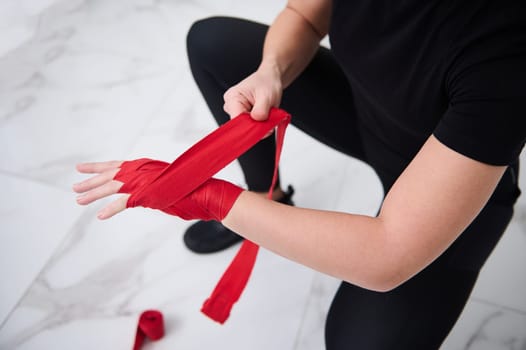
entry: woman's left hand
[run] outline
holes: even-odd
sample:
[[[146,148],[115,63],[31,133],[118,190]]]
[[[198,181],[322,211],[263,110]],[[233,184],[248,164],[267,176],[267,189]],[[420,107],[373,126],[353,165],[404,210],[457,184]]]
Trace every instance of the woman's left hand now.
[[[80,195],[77,196],[77,203],[81,205],[87,205],[95,201],[118,193],[123,184],[121,181],[114,180],[115,175],[119,172],[122,161],[107,161],[105,162],[81,163],[76,166],[79,172],[85,174],[95,174],[95,175],[83,181],[73,185],[73,190]],[[111,202],[98,212],[97,217],[102,220],[107,219],[124,210],[130,194],[123,194],[122,196]]]

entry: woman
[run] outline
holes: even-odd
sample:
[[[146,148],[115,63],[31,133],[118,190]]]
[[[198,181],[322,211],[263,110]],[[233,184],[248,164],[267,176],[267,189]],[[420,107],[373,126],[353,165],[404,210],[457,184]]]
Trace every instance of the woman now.
[[[438,349],[457,320],[477,279],[477,275],[511,219],[518,192],[518,158],[525,140],[526,92],[526,10],[520,1],[400,1],[379,0],[367,1],[291,0],[270,27],[233,18],[211,18],[195,23],[188,34],[188,51],[193,74],[217,122],[221,123],[246,111],[256,120],[264,120],[272,106],[281,106],[293,115],[293,124],[327,145],[370,164],[379,176],[386,194],[378,216],[374,217],[299,208],[264,199],[261,193],[269,187],[274,163],[274,139],[268,137],[239,159],[250,191],[238,191],[228,200],[226,216],[191,228],[186,235],[187,245],[198,245],[207,239],[235,241],[228,229],[274,252],[342,280],[326,320],[326,349]],[[117,192],[123,183],[112,179],[119,171],[120,162],[79,164],[78,170],[87,173],[101,174],[74,186],[76,192],[85,194],[77,201],[82,205]],[[102,209],[99,218],[106,219],[126,208],[127,194]],[[290,203],[290,196],[277,185],[272,198]],[[320,39],[329,34],[331,50],[319,47]],[[212,184],[207,187],[208,195],[220,196]],[[204,207],[197,194],[188,200]],[[210,251],[224,248],[222,244],[205,248]]]

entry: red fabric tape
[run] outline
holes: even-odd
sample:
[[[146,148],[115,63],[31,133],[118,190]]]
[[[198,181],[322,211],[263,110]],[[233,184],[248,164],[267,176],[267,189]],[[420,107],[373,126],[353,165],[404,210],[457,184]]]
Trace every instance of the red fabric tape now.
[[[195,218],[223,220],[241,191],[229,185],[214,183],[223,180],[209,179],[216,173],[244,153],[263,138],[267,133],[277,127],[276,134],[276,155],[273,179],[268,194],[270,199],[277,179],[278,166],[286,128],[290,121],[290,115],[282,109],[272,108],[266,121],[254,121],[248,113],[244,113],[226,123],[208,135],[186,151],[171,164],[147,159],[142,159],[123,163],[121,170],[114,178],[125,183],[119,192],[131,193],[126,207],[142,206],[162,210],[173,215],[177,215],[186,219]],[[228,317],[231,309],[242,293],[247,283],[254,265],[259,247],[246,239],[237,254],[221,278],[211,295],[205,302],[201,311],[217,322],[224,323]],[[214,197],[221,197],[211,201]]]
[[[248,240],[244,240],[238,252],[230,264],[217,284],[211,295],[203,304],[201,311],[212,319],[222,324],[228,319],[231,310],[233,306],[239,299],[248,281],[254,266],[258,252],[259,246]],[[273,190],[277,180],[278,169],[286,128],[290,121],[290,115],[282,110],[277,110],[286,113],[280,115],[282,121],[277,125],[276,136],[276,144],[275,165],[272,183],[266,196],[271,200]],[[273,112],[271,109],[271,116]]]
[[[142,347],[143,342],[146,337],[153,341],[158,340],[162,338],[164,334],[164,327],[163,316],[161,312],[156,310],[146,310],[140,315],[136,333],[135,340],[133,347],[133,350],[138,350]]]
[[[286,111],[272,108],[266,121],[254,121],[248,113],[244,113],[224,124],[191,147],[168,166],[150,183],[131,195],[127,202],[128,207],[140,206],[159,209],[163,209],[178,201],[190,193],[223,168],[244,153],[263,138],[266,134],[280,124],[288,124],[290,116]]]

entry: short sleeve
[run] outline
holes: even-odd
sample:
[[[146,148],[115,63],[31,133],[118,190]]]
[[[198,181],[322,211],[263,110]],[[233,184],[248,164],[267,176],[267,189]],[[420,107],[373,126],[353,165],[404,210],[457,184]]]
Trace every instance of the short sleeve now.
[[[487,62],[463,70],[459,73],[452,73],[448,81],[447,88],[450,102],[448,108],[434,130],[434,136],[441,142],[450,148],[470,158],[492,165],[508,165],[517,159],[524,145],[526,134],[526,56],[518,58],[509,58]]]

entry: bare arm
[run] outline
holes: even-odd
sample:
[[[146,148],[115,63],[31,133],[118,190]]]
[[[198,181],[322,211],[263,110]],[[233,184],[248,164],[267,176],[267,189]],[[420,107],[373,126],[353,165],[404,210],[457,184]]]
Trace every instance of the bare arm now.
[[[328,33],[331,7],[331,1],[323,0],[290,0],[286,7],[277,17],[267,33],[264,46],[261,67],[276,69],[281,79],[283,87],[287,86],[297,77],[310,61],[318,48],[320,40]]]
[[[412,277],[439,256],[453,242],[478,214],[488,200],[505,170],[503,166],[492,166],[475,161],[453,151],[431,136],[421,150],[395,183],[386,197],[378,217],[374,217],[290,207],[266,200],[248,192],[243,193],[223,222],[226,226],[259,244],[281,255],[315,269],[369,289],[381,291],[390,290]]]
[[[255,72],[228,90],[224,96],[224,109],[232,118],[244,112],[250,112],[252,117],[257,120],[266,120],[270,107],[279,107],[283,89],[289,85],[305,68],[311,60],[319,46],[319,42],[328,32],[331,7],[331,0],[290,0],[286,7],[277,17],[268,30],[264,44],[262,61]]]

